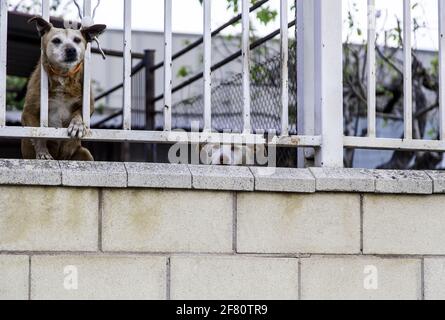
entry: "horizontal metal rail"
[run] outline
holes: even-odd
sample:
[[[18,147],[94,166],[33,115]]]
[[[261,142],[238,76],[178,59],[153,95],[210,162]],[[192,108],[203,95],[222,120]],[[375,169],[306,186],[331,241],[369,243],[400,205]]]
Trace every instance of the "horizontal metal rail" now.
[[[103,53],[107,56],[111,57],[122,58],[124,57],[124,52],[110,49],[102,49]],[[133,52],[131,53],[132,59],[136,59],[140,60],[144,59],[145,55],[143,53]],[[92,53],[97,54],[101,54],[101,52],[100,50],[96,48],[92,48]]]
[[[321,146],[321,138],[318,136],[303,136],[275,137],[268,140],[261,134],[218,133],[201,132],[201,133],[177,131],[138,131],[120,130],[92,129],[88,131],[88,134],[81,140],[86,141],[119,142],[146,143],[156,143],[167,144],[182,143],[186,144],[193,143],[197,143],[204,144],[208,143],[223,144],[232,144],[236,142],[249,145],[254,144],[266,144],[281,147],[317,147]],[[50,140],[69,140],[68,133],[68,129],[48,128],[12,127],[4,127],[0,129],[0,136],[9,139],[22,139],[26,138]]]
[[[361,137],[354,137],[344,137],[344,148],[365,149],[383,150],[406,151],[428,151],[441,152],[445,151],[445,141],[441,140],[424,140],[402,139],[377,138]]]

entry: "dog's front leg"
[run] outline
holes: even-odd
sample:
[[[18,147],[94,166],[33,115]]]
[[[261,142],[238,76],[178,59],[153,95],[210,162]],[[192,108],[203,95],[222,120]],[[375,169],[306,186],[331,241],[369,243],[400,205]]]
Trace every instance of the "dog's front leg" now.
[[[53,160],[53,158],[48,149],[47,142],[46,140],[36,139],[32,139],[34,140],[31,140],[35,150],[37,160]]]
[[[39,105],[26,105],[24,112],[22,116],[22,125],[26,127],[40,127],[39,110]],[[37,139],[31,139],[27,141],[29,141],[34,149],[36,159],[41,160],[54,160],[48,149],[47,140]],[[32,152],[27,152],[30,158],[32,158]]]
[[[87,131],[81,115],[80,112],[76,112],[73,117],[68,128],[68,132],[69,136],[73,139],[79,139],[83,138],[86,134]]]

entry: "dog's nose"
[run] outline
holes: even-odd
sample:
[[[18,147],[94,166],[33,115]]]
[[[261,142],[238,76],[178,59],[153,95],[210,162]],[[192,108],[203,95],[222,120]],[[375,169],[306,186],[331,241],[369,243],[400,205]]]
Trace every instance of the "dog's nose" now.
[[[65,49],[66,58],[69,60],[74,59],[78,58],[77,57],[77,51],[76,49],[72,47],[69,47]]]

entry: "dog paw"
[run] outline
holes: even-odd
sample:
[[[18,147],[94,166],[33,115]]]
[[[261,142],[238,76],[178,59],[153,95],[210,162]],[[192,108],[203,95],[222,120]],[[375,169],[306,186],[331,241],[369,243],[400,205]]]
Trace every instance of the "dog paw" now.
[[[44,151],[42,152],[38,152],[36,155],[37,160],[54,160],[50,153],[48,151]]]
[[[73,139],[79,139],[83,138],[86,134],[86,128],[83,122],[76,119],[74,119],[68,128],[68,132],[69,136]]]

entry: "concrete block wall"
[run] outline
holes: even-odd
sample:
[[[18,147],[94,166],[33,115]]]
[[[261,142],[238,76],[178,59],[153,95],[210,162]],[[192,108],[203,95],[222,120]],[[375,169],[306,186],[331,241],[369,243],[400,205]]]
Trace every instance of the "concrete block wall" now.
[[[363,170],[332,170],[323,169],[297,170],[281,169],[274,172],[259,168],[194,167],[186,166],[130,164],[91,164],[47,162],[0,161],[0,299],[291,299],[413,299],[445,299],[445,212],[444,175],[438,172],[386,172]]]

